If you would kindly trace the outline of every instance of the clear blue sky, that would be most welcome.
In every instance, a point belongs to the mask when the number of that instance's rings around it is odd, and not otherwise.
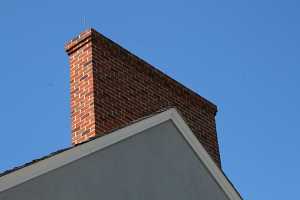
[[[91,26],[184,84],[218,105],[217,126],[223,166],[224,170],[245,199],[254,200],[269,199],[276,200],[299,198],[300,160],[299,151],[300,139],[300,89],[300,1],[292,0],[249,0],[169,1],[114,1],[98,1],[94,0],[68,1],[47,0],[39,1],[22,1],[10,0],[0,2],[0,64],[1,68],[0,87],[1,94],[0,105],[1,144],[0,149],[0,171],[10,168],[70,145],[69,108],[69,72],[67,56],[64,51],[64,43],[86,28]],[[85,16],[87,25],[82,22]]]

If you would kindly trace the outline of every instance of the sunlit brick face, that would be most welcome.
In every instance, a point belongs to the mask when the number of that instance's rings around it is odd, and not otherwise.
[[[190,90],[153,67],[94,30],[90,29],[82,33],[77,37],[69,42],[65,47],[69,57],[71,77],[71,106],[72,128],[72,143],[77,144],[85,141],[92,137],[106,134],[113,130],[124,126],[129,123],[163,109],[170,107],[174,107],[178,109],[196,136],[213,159],[217,165],[221,166],[217,136],[216,129],[215,117],[217,110],[216,106],[202,97]]]
[[[78,36],[78,40],[74,40],[69,43],[68,49],[70,68],[70,78],[71,102],[72,134],[72,143],[77,144],[87,140],[91,137],[95,136],[95,124],[94,101],[93,66],[91,62],[92,62],[92,48],[91,37],[88,35],[92,32],[88,31]],[[80,37],[82,38],[86,36],[89,36],[85,39],[80,41]]]

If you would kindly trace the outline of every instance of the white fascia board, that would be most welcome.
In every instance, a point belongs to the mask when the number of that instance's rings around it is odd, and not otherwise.
[[[224,191],[230,200],[241,200],[241,198],[215,163],[198,140],[181,116],[174,107],[168,110],[130,125],[127,126],[107,135],[98,138],[77,146],[68,150],[23,168],[16,171],[0,177],[0,192],[2,192],[34,178],[68,164],[95,152],[135,135],[143,132],[143,131],[167,121],[171,120],[176,126],[190,145],[196,154],[206,167],[215,180]]]
[[[190,145],[198,157],[203,163],[209,172],[215,180],[217,183],[223,190],[227,196],[230,200],[242,200],[241,196],[239,195],[225,176],[223,172],[221,170],[212,159],[211,157],[204,148],[203,146],[198,140],[189,127],[177,111],[174,108],[174,110],[171,114],[171,118],[174,123],[179,130]]]

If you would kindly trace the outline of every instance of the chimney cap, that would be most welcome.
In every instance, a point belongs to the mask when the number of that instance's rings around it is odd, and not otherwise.
[[[79,35],[75,37],[66,43],[65,44],[64,48],[68,55],[70,55],[79,48],[87,42],[90,41],[91,38],[94,32],[95,34],[96,30],[92,28],[89,28],[87,29],[79,34]]]

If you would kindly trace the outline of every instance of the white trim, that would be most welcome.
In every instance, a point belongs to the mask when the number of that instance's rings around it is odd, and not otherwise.
[[[204,164],[208,170],[210,174],[214,177],[216,181],[223,190],[230,200],[242,200],[240,196],[235,190],[221,171],[219,167],[218,167],[204,148],[202,144],[200,143],[186,123],[176,110],[175,111],[171,113],[171,117],[174,123],[179,130],[193,149],[199,158]]]
[[[177,110],[173,108],[166,111],[140,121],[107,135],[70,149],[54,156],[20,169],[16,171],[0,177],[0,192],[4,191],[48,172],[68,164],[97,151],[121,141],[144,131],[145,130],[172,119],[173,122],[193,149],[198,157],[202,161],[216,181],[224,191],[230,200],[241,200],[241,197],[237,193],[218,167],[211,158],[204,148],[199,142],[183,119],[177,111]]]

